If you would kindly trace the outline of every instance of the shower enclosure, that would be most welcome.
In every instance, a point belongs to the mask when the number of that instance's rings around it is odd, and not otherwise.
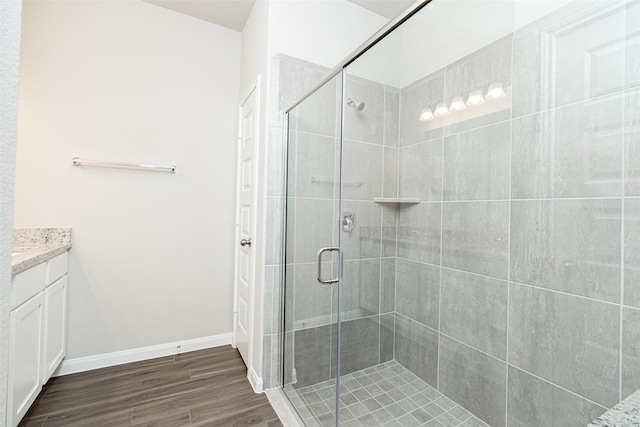
[[[484,1],[433,0],[413,7],[325,78],[318,86],[286,111],[286,206],[281,378],[284,391],[306,425],[464,426],[584,426],[640,387],[640,52],[640,1]]]

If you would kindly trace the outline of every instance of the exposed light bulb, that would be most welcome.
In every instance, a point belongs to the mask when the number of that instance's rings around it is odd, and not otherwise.
[[[434,113],[434,115],[440,117],[445,116],[449,114],[449,110],[446,105],[445,103],[439,103],[438,105],[437,103]]]
[[[469,93],[469,95],[466,104],[469,106],[479,105],[484,103],[485,101],[484,97],[481,91],[479,90],[474,90]]]
[[[504,97],[505,96],[505,92],[502,84],[500,83],[494,83],[490,85],[486,95],[486,99],[491,100],[499,99]]]
[[[429,121],[434,119],[435,118],[433,112],[431,108],[424,108],[421,112],[419,119],[421,121]]]
[[[457,96],[452,99],[450,106],[450,110],[453,111],[461,111],[465,109],[466,109],[466,105],[462,97],[461,96]]]

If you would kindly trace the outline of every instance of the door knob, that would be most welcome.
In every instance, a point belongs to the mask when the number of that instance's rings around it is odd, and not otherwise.
[[[251,239],[249,238],[247,239],[242,239],[240,242],[241,246],[247,246],[251,247]]]

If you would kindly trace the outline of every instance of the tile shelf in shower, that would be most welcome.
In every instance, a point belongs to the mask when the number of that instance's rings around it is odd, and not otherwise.
[[[391,204],[393,203],[401,205],[402,204],[417,204],[421,203],[421,200],[417,198],[383,198],[377,197],[372,200],[377,203],[386,203]]]

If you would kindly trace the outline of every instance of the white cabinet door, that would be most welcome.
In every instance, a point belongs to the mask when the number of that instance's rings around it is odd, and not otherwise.
[[[44,293],[39,294],[12,311],[10,319],[10,342],[9,365],[8,412],[8,425],[12,427],[16,426],[25,414],[38,395],[42,388],[41,361],[43,334]]]
[[[45,297],[45,313],[43,355],[42,384],[45,384],[65,356],[66,340],[66,311],[67,289],[67,277],[66,275],[52,285],[46,288],[44,293]]]

